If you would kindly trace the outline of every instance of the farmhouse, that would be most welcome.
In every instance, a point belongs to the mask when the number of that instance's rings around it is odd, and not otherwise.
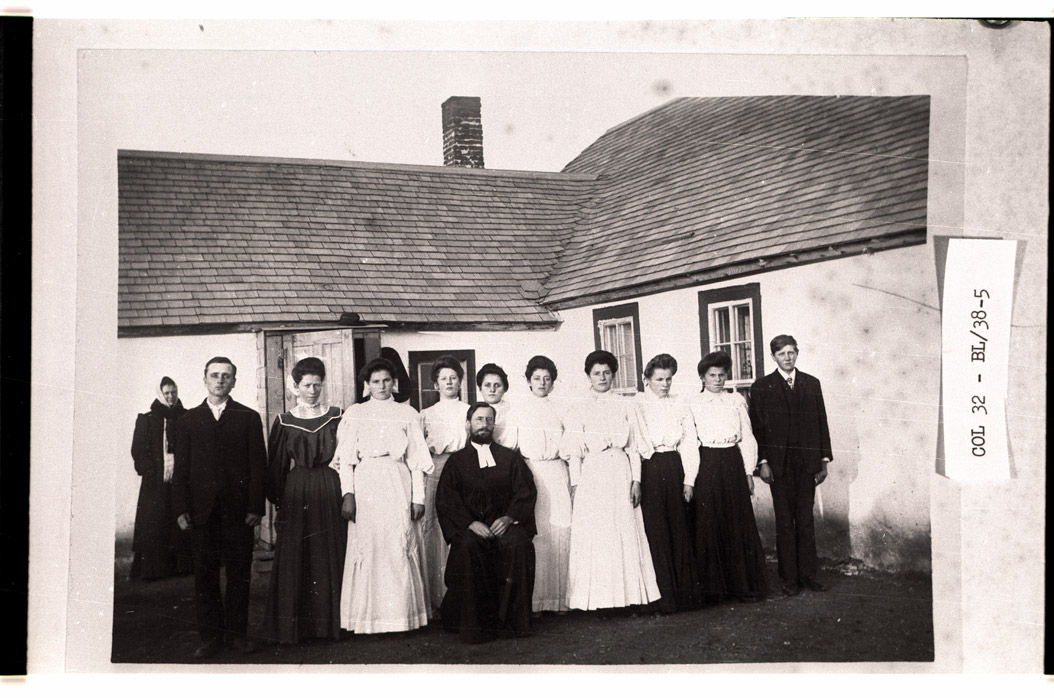
[[[891,570],[930,570],[929,485],[937,434],[936,406],[918,396],[937,394],[940,319],[932,280],[932,241],[927,234],[929,97],[776,97],[678,98],[610,129],[557,173],[487,170],[484,165],[480,100],[454,96],[442,105],[445,167],[127,151],[118,155],[119,195],[118,333],[123,345],[155,374],[181,374],[185,405],[198,403],[194,373],[209,355],[227,354],[240,366],[236,399],[255,404],[269,423],[290,401],[285,375],[295,359],[314,354],[327,363],[329,401],[347,406],[362,393],[353,376],[367,360],[384,352],[405,367],[399,390],[419,409],[437,399],[428,378],[431,361],[446,352],[460,358],[470,375],[486,361],[501,364],[513,379],[509,397],[527,392],[521,371],[532,354],[546,353],[560,368],[557,394],[572,396],[586,384],[581,361],[594,348],[607,348],[620,358],[616,389],[629,395],[643,389],[640,370],[652,355],[666,351],[682,362],[674,392],[698,391],[694,368],[702,354],[721,347],[734,357],[732,388],[746,392],[755,377],[774,370],[767,339],[782,332],[800,341],[800,367],[823,381],[836,457],[816,511],[819,554]],[[767,487],[758,487],[756,510],[764,543],[774,548],[774,526]],[[466,381],[464,399],[474,400],[475,386]]]

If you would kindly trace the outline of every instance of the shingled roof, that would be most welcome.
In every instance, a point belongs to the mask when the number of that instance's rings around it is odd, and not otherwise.
[[[336,324],[344,313],[356,313],[359,322],[434,327],[497,324],[508,326],[554,326],[558,319],[537,301],[543,290],[541,285],[573,228],[580,202],[587,200],[593,176],[430,167],[224,157],[121,151],[118,157],[119,191],[119,330],[125,334]]]
[[[413,328],[548,327],[559,322],[553,310],[603,302],[827,258],[925,242],[929,97],[783,97],[679,98],[609,130],[558,173],[547,173],[124,151],[119,152],[119,335],[335,325],[352,320]]]
[[[736,98],[686,98],[674,100],[610,130],[565,167],[564,172],[597,174],[598,184],[586,218],[582,219],[547,283],[546,303],[553,307],[568,307],[705,282],[854,251],[925,242],[928,153],[929,97],[873,97],[761,96]]]

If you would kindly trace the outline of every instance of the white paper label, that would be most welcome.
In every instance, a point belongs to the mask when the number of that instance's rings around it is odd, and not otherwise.
[[[953,239],[949,241],[945,270],[942,303],[942,401],[944,425],[945,475],[950,478],[964,480],[1009,479],[1009,467],[1005,406],[1008,382],[1009,345],[1016,246],[1016,242],[1007,240]]]

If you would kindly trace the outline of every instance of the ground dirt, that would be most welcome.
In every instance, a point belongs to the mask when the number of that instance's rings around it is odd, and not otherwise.
[[[229,648],[209,662],[217,664],[448,664],[605,665],[803,662],[932,662],[934,655],[931,582],[929,575],[915,573],[898,575],[867,570],[854,563],[827,563],[821,577],[830,590],[784,597],[777,591],[760,603],[729,603],[701,610],[660,617],[643,608],[544,615],[535,621],[529,637],[467,646],[433,622],[426,628],[411,632],[348,637],[338,641],[316,641],[293,647],[262,642],[259,651],[245,656]],[[127,580],[129,557],[118,557],[115,583],[112,661],[116,663],[188,663],[197,644],[192,575],[148,582]],[[256,565],[251,588],[250,635],[260,633],[269,577],[265,563]],[[770,587],[779,590],[774,563],[769,562]]]

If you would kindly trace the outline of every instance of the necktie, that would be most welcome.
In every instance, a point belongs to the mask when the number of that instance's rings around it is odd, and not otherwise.
[[[786,377],[786,382],[788,386],[788,388],[793,389],[794,385],[794,380],[793,375]]]

